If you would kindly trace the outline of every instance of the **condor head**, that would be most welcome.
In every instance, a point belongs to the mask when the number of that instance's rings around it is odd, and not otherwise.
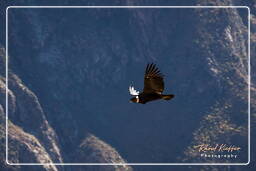
[[[140,97],[136,96],[132,98],[131,97],[130,102],[139,103],[139,98]]]
[[[139,103],[139,91],[136,91],[133,86],[129,86],[129,90],[130,94],[134,97],[130,99],[130,102]]]

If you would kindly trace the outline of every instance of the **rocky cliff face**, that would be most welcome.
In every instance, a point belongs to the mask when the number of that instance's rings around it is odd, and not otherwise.
[[[9,163],[62,163],[64,158],[61,152],[61,146],[58,142],[58,137],[55,132],[49,124],[38,100],[34,93],[29,90],[15,74],[14,75],[11,70],[9,73],[9,88],[8,99],[9,103],[8,112],[9,119],[8,126],[8,149]],[[107,163],[114,162],[123,163],[125,162],[117,152],[107,144],[102,141],[93,135],[88,136],[82,141],[83,143],[78,147],[77,152],[72,154],[74,157],[78,155],[81,163],[86,162],[97,162],[101,163],[103,162]],[[0,88],[1,106],[0,104],[1,128],[1,144],[0,148],[1,152],[1,169],[6,170],[47,170],[52,171],[63,170],[63,167],[51,165],[33,166],[10,166],[5,163],[5,97],[6,81],[1,72]],[[131,168],[127,166],[109,166],[107,170],[131,170]],[[2,47],[1,52],[1,60],[5,58],[5,53]],[[100,169],[105,166],[102,166],[97,168]],[[88,170],[93,170],[93,168],[88,168]],[[4,64],[0,67],[4,68]]]
[[[9,108],[8,113],[10,120],[8,123],[8,138],[9,144],[8,148],[9,158],[9,163],[27,163],[58,162],[62,162],[62,157],[61,157],[59,148],[57,144],[56,134],[49,125],[42,111],[35,95],[24,86],[19,79],[15,75],[11,74],[11,78],[9,80],[10,85],[13,84],[13,88],[9,87],[9,91],[8,95],[9,99]],[[5,163],[5,107],[5,98],[2,98],[0,107],[1,123],[1,163]],[[5,79],[1,75],[0,86],[1,97],[5,97],[5,91],[6,87],[5,83]],[[40,170],[57,170],[56,166],[49,166],[45,165],[40,168]],[[4,169],[16,170],[21,168],[26,169],[22,167],[10,167],[5,164],[1,167]],[[38,167],[35,166],[30,168],[33,170],[38,170]],[[14,120],[14,115],[16,117]],[[0,57],[3,59],[3,56]]]
[[[236,162],[247,162],[248,102],[248,52],[247,9],[162,9],[99,9],[10,9],[9,11],[9,117],[10,161],[17,162],[107,162],[235,162],[230,160],[206,159],[199,158],[193,146],[200,143],[219,143],[236,144],[244,150]],[[145,105],[128,104],[129,97],[127,88],[131,83],[140,91],[143,87],[143,76],[144,68],[147,62],[156,62],[165,76],[165,92],[173,92],[176,96],[174,100],[167,103],[157,102]],[[112,5],[250,5],[252,13],[251,58],[252,67],[256,65],[253,59],[255,48],[255,4],[243,4],[243,2],[223,1],[192,1],[188,4],[178,1],[169,2],[155,1],[140,1],[113,1]],[[4,50],[2,47],[0,60],[1,84],[0,94],[1,110],[1,132],[4,132],[5,87]],[[82,170],[86,167],[35,166],[34,170],[69,170],[78,169]],[[93,166],[85,168],[89,170],[132,170],[127,166]],[[251,102],[252,123],[255,123],[255,92],[254,73],[252,73]],[[13,167],[4,165],[4,154],[1,158],[1,165],[4,169],[25,170],[24,166]],[[138,170],[148,170],[156,168],[134,167]],[[211,170],[211,167],[202,167],[203,170]],[[224,167],[214,167],[214,169],[229,169]],[[88,4],[96,6],[97,2],[92,2]],[[6,148],[1,146],[1,153]],[[89,5],[82,2],[78,5]],[[1,143],[6,139],[2,136]],[[24,158],[23,153],[30,157]],[[35,2],[30,2],[35,5],[40,5]]]

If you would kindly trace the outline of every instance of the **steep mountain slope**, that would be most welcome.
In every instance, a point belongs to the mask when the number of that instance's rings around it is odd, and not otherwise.
[[[9,74],[9,96],[8,114],[9,118],[8,127],[8,159],[9,163],[63,163],[63,156],[60,149],[62,148],[58,142],[58,138],[55,132],[48,123],[40,104],[35,94],[28,89],[17,76],[10,71]],[[79,156],[81,162],[118,162],[123,163],[125,162],[115,150],[105,143],[93,135],[87,135],[80,147],[78,147],[77,152],[73,153],[73,157]],[[63,170],[64,168],[60,166],[49,165],[35,166],[8,166],[5,162],[5,94],[6,87],[5,80],[3,76],[3,71],[2,69],[0,80],[0,95],[1,99],[0,112],[0,120],[1,144],[0,148],[1,154],[1,169],[6,170],[46,170],[50,171]],[[108,170],[121,170],[119,169],[131,170],[131,168],[127,166],[109,166]],[[1,68],[4,69],[5,67],[3,60],[5,56],[4,49],[1,47]],[[95,168],[88,168],[88,170],[92,170]]]
[[[46,119],[38,101],[35,95],[28,89],[22,83],[18,78],[18,77],[10,72],[9,79],[9,95],[8,93],[9,101],[8,105],[9,107],[8,113],[10,120],[8,125],[9,131],[8,130],[9,148],[9,163],[17,163],[21,162],[25,163],[42,162],[62,162],[62,159],[58,145],[56,135],[53,129],[49,125]],[[0,83],[1,103],[1,135],[1,151],[4,153],[1,153],[1,163],[5,163],[5,111],[5,90],[6,88],[5,79],[3,76],[3,72],[1,71]],[[42,166],[40,170],[57,170],[56,166]],[[3,48],[1,48],[1,61],[3,61],[5,54]],[[38,167],[30,168],[37,171]],[[5,65],[1,65],[1,68],[5,68]],[[14,170],[20,167],[13,167]]]

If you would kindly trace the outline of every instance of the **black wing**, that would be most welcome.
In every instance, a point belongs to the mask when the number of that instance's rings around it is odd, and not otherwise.
[[[152,64],[147,64],[146,71],[145,69],[144,83],[144,87],[143,92],[146,93],[156,93],[161,94],[163,92],[164,88],[163,74],[161,74],[159,70],[156,66],[155,64],[151,63]]]

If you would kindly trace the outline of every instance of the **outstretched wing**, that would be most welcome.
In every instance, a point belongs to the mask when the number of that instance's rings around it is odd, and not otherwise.
[[[145,71],[144,82],[144,87],[143,92],[146,93],[156,93],[161,94],[163,92],[164,88],[163,74],[161,74],[159,70],[156,66],[155,64],[151,63],[152,64],[148,64]]]

